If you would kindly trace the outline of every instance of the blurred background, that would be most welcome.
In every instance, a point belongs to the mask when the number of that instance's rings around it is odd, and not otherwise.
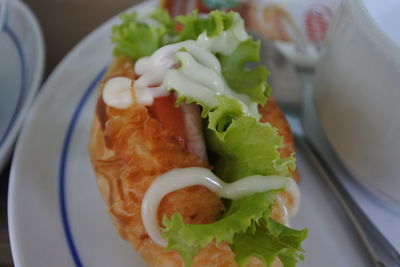
[[[316,103],[320,105],[319,114],[324,114],[320,119],[333,144],[337,144],[339,155],[362,178],[370,177],[369,182],[374,181],[376,188],[392,192],[393,199],[399,200],[398,188],[400,167],[397,163],[400,153],[400,146],[396,132],[400,131],[399,109],[398,100],[400,96],[398,88],[400,31],[398,30],[400,5],[398,0],[347,0],[347,8],[354,6],[354,12],[347,12],[343,5],[341,11],[343,16],[351,14],[357,23],[348,23],[347,17],[337,16],[339,23],[332,23],[338,30],[335,36],[346,36],[350,38],[331,38],[331,42],[336,41],[333,52],[324,54],[332,56],[319,59],[320,53],[326,45],[325,37],[329,24],[337,5],[342,0],[234,0],[241,3],[238,11],[245,18],[247,27],[256,38],[263,39],[261,50],[261,62],[266,64],[272,74],[269,81],[273,88],[280,88],[273,93],[279,104],[295,107],[302,101],[300,90],[302,82],[312,85],[312,78],[305,82],[298,78],[299,68],[305,73],[313,71],[319,62],[315,81]],[[46,60],[43,81],[51,74],[53,70],[72,48],[88,34],[107,20],[122,11],[145,0],[20,0],[26,3],[36,16],[41,26],[45,43]],[[399,247],[400,233],[392,230],[399,228],[398,205],[395,214],[382,209],[383,205],[366,193],[361,193],[355,197],[385,236]],[[10,167],[10,161],[0,174],[0,267],[13,266],[7,226],[7,192]],[[164,3],[173,2],[188,6],[196,1],[200,6],[200,10],[206,12],[206,7],[201,4],[207,0],[163,0]],[[376,40],[382,41],[389,36],[396,41],[396,46],[389,42],[375,44]],[[209,3],[225,5],[235,1],[210,0]],[[369,14],[354,3],[365,3]],[[365,36],[355,25],[361,25],[367,29]],[[304,116],[310,120],[318,121],[318,117]],[[177,14],[187,9],[175,8]],[[303,93],[310,102],[313,98],[309,95]],[[359,183],[350,192],[357,192]],[[11,69],[8,61],[2,60],[8,63],[4,69]],[[306,107],[312,107],[313,103],[306,103]],[[382,139],[382,129],[387,129]],[[31,223],[30,218],[26,218],[26,224]],[[313,88],[307,87],[308,93]],[[388,36],[383,35],[382,28]],[[2,100],[10,101],[3,96]],[[394,175],[390,176],[389,168]],[[380,96],[376,97],[379,89]],[[376,33],[372,34],[374,27]]]
[[[123,10],[144,0],[86,0],[82,1],[74,0],[27,0],[25,1],[36,15],[41,25],[44,36],[46,49],[46,62],[45,79],[62,58],[85,36],[98,26],[109,18],[117,14]]]
[[[262,51],[262,62],[267,64],[272,74],[269,81],[272,86],[280,89],[274,92],[274,97],[281,103],[291,104],[299,102],[300,94],[298,90],[300,82],[295,71],[295,65],[308,69],[313,68],[319,58],[319,54],[332,13],[330,8],[325,8],[335,6],[341,0],[289,0],[299,5],[287,5],[285,10],[276,5],[272,5],[268,8],[264,8],[262,14],[248,5],[241,9],[245,11],[251,10],[251,16],[246,17],[246,26],[250,28],[253,34],[257,31],[256,38],[263,38]],[[104,22],[127,8],[145,0],[85,0],[81,1],[73,0],[24,0],[37,17],[40,24],[45,42],[46,60],[43,81],[45,81],[51,72],[71,49],[88,34]],[[7,221],[7,192],[10,163],[0,174],[0,267],[13,266],[8,234]],[[256,13],[264,15],[261,19],[253,15]],[[187,3],[191,0],[178,0],[176,2]],[[258,3],[264,0],[253,0]],[[272,44],[273,40],[278,50]],[[267,24],[273,27],[265,27]]]
[[[41,26],[45,43],[45,69],[43,82],[63,58],[74,46],[88,34],[108,19],[130,7],[144,0],[116,0],[112,1],[102,0],[86,0],[82,1],[72,0],[24,0],[36,16]],[[245,16],[247,11],[253,14],[257,13],[257,6],[252,7],[248,4],[243,4],[243,8],[238,10],[246,20],[246,26],[250,28],[253,33],[258,32],[257,38],[267,37],[271,40],[278,40],[296,43],[296,48],[299,44],[304,46],[307,40],[318,45],[324,36],[331,13],[330,9],[322,8],[318,5],[308,8],[307,4],[320,2],[332,5],[341,0],[293,0],[297,5],[287,5],[288,13],[276,4],[264,10],[262,21],[254,15]],[[299,96],[293,88],[298,86],[297,76],[292,64],[288,64],[287,60],[278,53],[271,53],[273,45],[264,38],[262,50],[262,57],[273,61],[272,65],[263,60],[269,67],[270,71],[274,73],[269,82],[279,89],[281,96],[275,95],[276,99],[283,99],[288,102],[297,100]],[[13,266],[7,228],[7,192],[10,163],[0,175],[0,266]],[[178,5],[190,6],[189,1],[194,4],[195,0],[178,0],[174,2]],[[205,7],[201,6],[201,11],[205,12],[209,11]],[[270,23],[273,27],[265,27],[266,23]],[[165,3],[174,1],[164,0]],[[176,9],[179,13],[182,9]],[[285,29],[286,25],[291,29]],[[267,0],[264,2],[275,2]]]

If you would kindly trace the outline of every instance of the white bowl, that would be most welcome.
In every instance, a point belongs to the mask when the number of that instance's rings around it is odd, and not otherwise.
[[[327,35],[327,46],[321,57],[316,74],[314,88],[316,110],[322,126],[331,144],[343,162],[354,176],[373,191],[379,192],[390,199],[400,203],[400,48],[387,33],[388,29],[382,30],[385,25],[376,21],[380,18],[372,16],[377,7],[370,6],[370,13],[365,4],[365,0],[349,0],[341,3],[334,17]],[[393,11],[382,14],[386,21],[400,25],[400,16],[396,16]],[[387,4],[400,7],[399,2],[385,0],[378,3],[382,5]],[[390,11],[390,7],[385,10]]]
[[[44,48],[43,39],[39,25],[35,17],[24,3],[20,1],[10,0],[11,1],[0,0],[0,13],[6,16],[1,16],[0,29],[0,136],[0,172],[8,160],[18,133],[24,118],[35,95],[39,87],[42,77],[44,66]]]

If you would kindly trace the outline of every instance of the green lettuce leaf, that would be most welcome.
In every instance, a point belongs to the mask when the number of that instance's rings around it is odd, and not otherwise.
[[[177,251],[183,258],[186,266],[190,266],[193,258],[201,248],[213,241],[219,242],[224,241],[229,243],[236,256],[236,261],[243,266],[250,256],[256,256],[269,265],[278,255],[285,267],[290,267],[297,263],[302,257],[300,245],[305,236],[304,231],[296,231],[279,224],[270,219],[271,207],[276,192],[265,192],[229,202],[230,206],[223,218],[214,223],[202,225],[195,225],[185,224],[181,215],[175,213],[170,219],[164,218],[164,236],[168,242],[166,249]],[[226,181],[231,182],[250,175],[275,175],[289,176],[289,169],[295,169],[295,161],[293,156],[281,160],[279,150],[283,145],[283,139],[278,134],[277,129],[266,123],[260,123],[256,118],[247,116],[243,112],[241,104],[237,99],[224,95],[218,96],[219,105],[215,108],[206,107],[203,103],[197,103],[203,106],[203,111],[208,110],[205,114],[207,127],[206,132],[207,147],[214,155],[212,163],[216,174]],[[197,101],[182,97],[179,101],[193,102]],[[255,242],[263,242],[261,247],[257,247]],[[264,196],[269,198],[263,200]]]
[[[172,20],[168,12],[164,9],[156,9],[150,13],[149,16],[149,17],[153,19],[159,23],[164,26],[168,29],[174,29],[175,23],[173,19]]]
[[[260,41],[255,41],[251,38],[246,41],[241,43],[231,55],[227,56],[220,55],[219,58],[221,65],[223,75],[231,89],[238,93],[248,95],[252,101],[254,101],[263,106],[265,105],[267,98],[271,94],[271,89],[267,83],[266,80],[269,73],[267,69],[262,65],[252,69],[247,68],[246,64],[250,62],[259,62]]]
[[[245,266],[250,257],[256,257],[263,261],[266,266],[270,266],[278,256],[285,267],[292,267],[296,265],[299,260],[303,260],[303,250],[300,245],[307,235],[307,230],[295,230],[282,225],[270,218],[272,206],[276,192],[266,192],[264,193],[258,193],[232,201],[230,208],[220,220],[210,224],[203,224],[197,225],[185,224],[181,215],[177,213],[173,214],[169,220],[165,215],[163,221],[163,235],[168,242],[166,249],[168,251],[173,250],[178,252],[182,257],[186,266],[191,266],[193,262],[193,258],[201,249],[213,241],[217,243],[226,242],[230,244],[232,250],[236,255],[235,259],[240,266]]]
[[[169,15],[166,11],[156,11],[150,16],[158,22],[159,22],[159,26],[152,26],[137,21],[137,13],[123,14],[121,16],[122,24],[113,27],[112,32],[113,32],[111,40],[115,45],[114,50],[114,55],[125,55],[135,60],[145,56],[149,56],[156,51],[159,47],[163,45],[162,41],[165,34],[171,31],[171,27],[173,27],[168,19]]]
[[[214,171],[221,179],[230,182],[252,175],[274,175],[289,176],[289,170],[295,168],[295,161],[293,155],[282,160],[278,151],[283,145],[283,139],[278,134],[277,130],[268,123],[259,123],[258,118],[257,104],[264,105],[271,90],[266,81],[268,71],[262,66],[247,68],[248,62],[258,62],[260,43],[249,39],[240,44],[230,56],[216,55],[220,62],[223,76],[231,89],[241,95],[239,100],[227,95],[217,95],[218,107],[211,107],[182,95],[178,95],[176,104],[194,102],[202,106],[202,116],[205,122],[205,137]],[[245,264],[250,256],[257,256],[268,265],[278,256],[285,267],[294,266],[302,257],[300,244],[306,235],[306,231],[297,231],[286,227],[270,219],[272,206],[276,192],[263,192],[226,202],[227,210],[218,221],[210,224],[196,225],[185,224],[180,214],[174,214],[171,218],[163,217],[163,235],[168,244],[165,250],[174,250],[181,254],[186,265],[190,266],[193,258],[201,248],[212,242],[228,242],[235,253],[237,262],[241,265]],[[134,60],[150,55],[160,47],[169,44],[191,39],[195,40],[204,32],[210,37],[217,36],[232,26],[235,14],[231,12],[212,11],[207,18],[197,16],[197,12],[172,19],[165,10],[157,9],[144,18],[134,13],[121,15],[121,25],[113,27],[112,41],[115,45],[114,51],[115,55],[126,55]],[[252,116],[243,112],[243,103],[247,106]]]
[[[155,23],[148,24],[139,19],[137,13],[123,14],[120,16],[122,23],[113,27],[112,32],[113,32],[111,40],[115,45],[114,50],[114,55],[125,55],[135,60],[145,56],[149,56],[159,48],[165,45],[191,39],[195,40],[201,33],[206,32],[208,37],[218,36],[222,31],[227,30],[231,27],[233,19],[233,12],[226,13],[218,10],[211,12],[208,17],[204,18],[198,16],[197,11],[187,15],[177,16],[174,21],[169,15],[167,11],[162,9],[156,9],[147,16]],[[181,27],[181,31],[176,29]]]
[[[211,108],[200,102],[183,96],[178,96],[177,105],[182,102],[199,104],[202,108],[202,117],[206,118],[204,131],[208,150],[211,154],[210,161],[214,167],[214,172],[222,179],[228,182],[232,182],[244,177],[252,175],[278,175],[287,177],[290,176],[290,170],[295,170],[295,159],[294,154],[286,158],[280,158],[279,149],[284,146],[283,138],[278,133],[277,129],[268,123],[261,123],[255,117],[246,116],[243,112],[241,103],[236,99],[226,95],[217,96],[219,104],[216,108]]]
[[[270,218],[268,218],[260,222],[260,225],[255,233],[249,232],[236,234],[231,247],[236,256],[236,260],[239,266],[245,266],[250,257],[258,257],[266,266],[270,266],[274,262],[276,257],[280,257],[279,258],[285,267],[291,267],[295,266],[299,260],[303,260],[303,254],[304,250],[301,247],[301,243],[307,236],[307,230],[295,230],[282,225]]]
[[[222,179],[226,181],[231,182],[250,175],[274,175],[289,176],[289,170],[295,168],[295,160],[293,155],[287,158],[281,159],[278,149],[283,147],[283,139],[278,133],[277,129],[268,123],[261,123],[256,118],[243,115],[240,110],[240,105],[237,100],[223,96],[219,96],[220,104],[215,110],[209,112],[208,123],[208,129],[205,134],[208,149],[214,153],[213,160],[214,172]]]
[[[227,131],[233,120],[240,117],[244,115],[242,109],[242,107],[239,101],[233,98],[229,97],[225,95],[221,95],[217,97],[219,102],[219,106],[208,113],[208,129],[212,130],[216,134],[219,139],[223,140]]]
[[[227,30],[231,27],[234,17],[233,12],[226,13],[218,10],[210,12],[208,17],[199,17],[197,11],[187,15],[176,16],[176,21],[181,24],[183,28],[181,32],[179,32],[179,40],[181,41],[190,39],[195,40],[198,36],[204,32],[206,32],[207,36],[210,37],[218,36],[222,31]]]
[[[258,193],[232,201],[232,204],[222,219],[210,224],[201,224],[199,225],[185,224],[181,215],[175,212],[169,220],[166,216],[163,219],[163,236],[168,242],[166,250],[174,250],[180,253],[184,261],[186,266],[191,266],[193,258],[201,248],[213,241],[219,243],[223,241],[232,243],[236,234],[246,232],[250,229],[255,229],[255,225],[267,214],[270,214],[272,204],[274,200],[275,191],[266,193]]]
[[[299,261],[304,261],[304,255],[303,253],[299,253],[299,251],[294,249],[284,248],[278,254],[278,256],[282,263],[284,267],[295,267]],[[307,236],[304,237],[304,238],[305,239]],[[304,231],[307,229],[303,230]]]

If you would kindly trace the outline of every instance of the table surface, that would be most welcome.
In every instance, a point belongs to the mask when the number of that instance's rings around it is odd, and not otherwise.
[[[73,0],[24,0],[36,15],[42,27],[44,35],[46,47],[46,64],[45,79],[59,62],[78,42],[95,28],[114,15],[142,0],[116,0],[112,1],[102,0],[87,0],[83,1]],[[267,64],[272,74],[269,81],[273,88],[279,88],[280,90],[273,92],[276,99],[288,99],[288,96],[293,96],[294,89],[298,87],[299,82],[293,68],[283,57],[278,54],[274,53],[270,59],[272,61]],[[0,267],[4,267],[13,266],[8,234],[7,221],[7,192],[9,177],[9,173],[10,163],[0,175]],[[263,47],[263,49],[269,50],[271,47]],[[87,15],[95,13],[96,16]]]
[[[83,1],[77,0],[25,0],[25,1],[37,17],[42,28],[45,41],[46,53],[46,67],[44,80],[48,76],[58,63],[79,41],[94,29],[109,18],[129,7],[144,0],[116,0],[112,1],[104,0],[87,0]],[[4,267],[13,266],[8,233],[7,220],[7,194],[10,164],[0,173],[0,267]]]
[[[46,49],[46,68],[44,81],[59,62],[78,42],[95,28],[112,16],[137,3],[144,1],[142,0],[117,0],[113,1],[101,0],[87,0],[83,1],[73,0],[27,0],[25,1],[36,15],[40,23],[44,34]],[[274,94],[276,99],[287,99],[289,96],[293,98],[293,93],[298,85],[297,77],[292,66],[283,57],[278,54],[273,53],[268,65],[272,75],[269,80],[270,84],[277,88],[281,89]],[[0,267],[4,267],[13,266],[8,234],[7,221],[7,190],[8,184],[10,163],[0,175]],[[87,16],[87,11],[91,9],[95,9],[96,16]],[[263,42],[263,48],[267,51],[272,48],[267,42]]]
[[[129,7],[144,0],[116,0],[112,1],[104,0],[87,0],[83,1],[75,0],[25,0],[25,1],[37,17],[42,28],[45,41],[46,53],[46,67],[44,81],[65,55],[83,38],[94,29],[109,18]],[[0,175],[0,267],[4,267],[13,266],[8,234],[7,221],[7,193],[10,163]],[[297,86],[296,76],[291,67],[284,63],[284,58],[273,56],[274,65],[280,66],[277,70],[270,66],[270,71],[275,74],[271,77],[270,83],[277,87],[281,88],[280,92],[284,93],[283,98],[289,97],[285,92],[290,92],[289,96],[293,96],[293,87]],[[280,98],[276,94],[275,98]],[[95,14],[95,16],[89,14]]]
[[[0,266],[8,267],[9,266],[13,266],[9,241],[8,231],[7,224],[7,190],[8,186],[9,168],[9,163],[4,171],[0,175]]]

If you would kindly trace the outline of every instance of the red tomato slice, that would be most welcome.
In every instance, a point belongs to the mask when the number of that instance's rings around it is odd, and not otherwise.
[[[152,106],[150,106],[150,111],[153,115],[161,124],[165,128],[169,130],[175,134],[183,144],[185,140],[185,125],[184,118],[182,112],[180,108],[175,106],[176,98],[173,94],[165,97],[161,97],[155,98]]]

